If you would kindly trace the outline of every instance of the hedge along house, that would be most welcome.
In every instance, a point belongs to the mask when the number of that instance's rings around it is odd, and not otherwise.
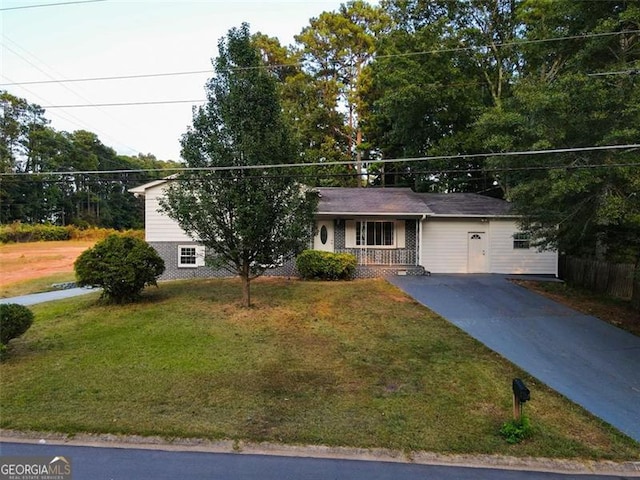
[[[320,200],[316,217],[316,234],[310,247],[319,250],[354,254],[358,261],[357,277],[370,277],[394,274],[417,275],[428,273],[484,273],[557,275],[557,253],[552,251],[539,251],[529,245],[528,238],[518,230],[517,217],[510,213],[510,204],[505,201],[476,194],[460,193],[446,194],[416,193],[404,188],[357,188],[319,187]],[[205,249],[186,234],[176,222],[160,211],[159,200],[163,195],[166,180],[157,180],[130,190],[133,194],[145,196],[145,238],[165,260],[166,268],[163,279],[228,276],[227,270],[214,270],[204,264]],[[294,260],[279,267],[266,271],[267,275],[296,276]]]

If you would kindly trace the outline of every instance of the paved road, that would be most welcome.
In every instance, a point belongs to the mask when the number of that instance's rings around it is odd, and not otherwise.
[[[87,288],[72,288],[68,289],[59,290],[48,292],[32,294],[9,298],[0,299],[0,303],[16,303],[21,305],[28,306],[55,300],[58,300],[73,297],[97,291],[99,290]]]
[[[605,323],[593,317],[584,315],[516,285],[500,275],[436,275],[429,277],[394,277],[389,280],[421,303],[442,316],[546,384],[634,439],[640,442],[640,338]],[[535,391],[531,399],[535,402]]]
[[[63,456],[71,462],[73,480],[187,480],[192,479],[231,480],[284,480],[288,479],[305,480],[461,480],[611,480],[633,477],[619,474],[612,476],[549,473],[478,468],[422,465],[354,460],[326,459],[238,454],[205,453],[94,447],[1,443],[0,450],[1,456]]]

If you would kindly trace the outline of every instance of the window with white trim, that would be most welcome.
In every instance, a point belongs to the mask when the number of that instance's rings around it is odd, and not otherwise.
[[[530,249],[530,236],[528,233],[524,233],[520,232],[513,235],[513,249]]]
[[[178,248],[178,268],[195,268],[204,265],[204,247],[195,245],[179,245]]]
[[[356,246],[395,246],[395,222],[391,221],[356,221]]]

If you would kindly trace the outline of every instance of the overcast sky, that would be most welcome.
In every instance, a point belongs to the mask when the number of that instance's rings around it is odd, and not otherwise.
[[[206,70],[212,73],[211,58],[217,56],[217,41],[231,29],[245,21],[250,24],[252,33],[259,32],[279,38],[283,45],[292,45],[294,36],[323,11],[336,11],[343,2],[331,0],[184,0],[112,0],[18,9],[12,7],[71,2],[71,0],[0,0],[0,88],[44,107],[52,127],[59,131],[89,130],[97,134],[102,142],[122,154],[150,153],[163,160],[179,159],[179,139],[191,122],[191,103],[135,106],[64,108],[45,108],[64,105],[191,100],[205,99],[204,85],[211,73],[161,77],[83,82],[7,85],[13,83]]]

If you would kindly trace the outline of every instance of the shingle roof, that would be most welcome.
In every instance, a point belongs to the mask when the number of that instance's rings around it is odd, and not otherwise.
[[[320,187],[316,189],[320,194],[318,213],[328,215],[346,215],[350,214],[369,215],[409,215],[450,216],[460,217],[469,216],[510,216],[511,205],[506,201],[471,193],[453,193],[447,194],[425,193],[416,193],[407,188],[360,188]]]
[[[398,214],[406,214],[421,215],[425,213],[425,203],[409,189],[403,188],[352,188],[330,187],[321,187],[316,189],[320,194],[318,213],[323,214],[349,214],[353,213],[360,214],[381,214],[385,215]]]
[[[448,194],[440,193],[426,193],[417,195],[423,196],[424,201],[434,215],[459,216],[509,216],[514,214],[511,211],[511,204],[504,200],[473,193],[452,193]]]

